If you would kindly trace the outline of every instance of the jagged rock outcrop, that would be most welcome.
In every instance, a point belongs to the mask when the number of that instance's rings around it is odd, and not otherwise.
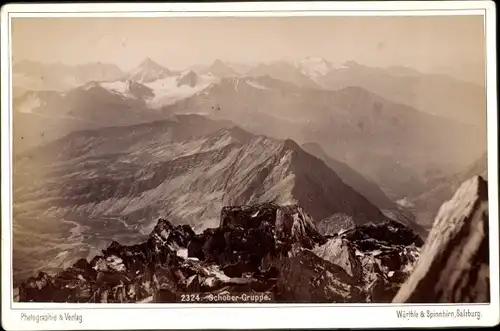
[[[361,262],[356,255],[356,249],[345,238],[331,238],[326,244],[313,249],[313,252],[319,257],[325,260],[341,267],[355,282],[359,282],[361,279],[363,270]]]
[[[188,241],[195,235],[190,227],[182,226],[173,226],[169,221],[160,219],[146,242],[136,245],[124,246],[113,240],[109,247],[103,250],[101,255],[96,256],[89,262],[83,259],[79,260],[71,267],[52,277],[42,272],[23,283],[19,289],[19,301],[56,302],[137,302],[152,296],[159,291],[163,292],[168,291],[175,293],[186,276],[179,270],[188,268],[183,263],[183,259],[178,256],[178,249],[187,245]]]
[[[418,259],[420,248],[423,244],[422,239],[411,229],[396,221],[388,221],[378,224],[369,224],[361,225],[339,233],[331,237],[325,245],[318,247],[313,250],[319,257],[341,267],[362,290],[363,296],[362,302],[390,302],[401,285],[411,273],[413,265]]]
[[[451,200],[442,205],[435,220],[433,227],[422,250],[420,258],[411,276],[401,288],[393,300],[394,303],[469,303],[490,302],[489,289],[490,285],[489,274],[488,206],[487,182],[479,176],[475,176],[461,185]]]
[[[279,206],[275,204],[261,204],[252,206],[236,206],[224,207],[221,212],[221,219],[219,228],[205,230],[188,248],[188,255],[202,259],[213,261],[219,265],[228,275],[238,276],[250,272],[266,272],[273,266],[266,266],[267,262],[286,256],[297,246],[309,249],[325,242],[325,238],[317,232],[309,215],[299,206],[294,205],[286,206]]]
[[[297,205],[292,205],[280,206],[270,203],[251,206],[246,206],[224,207],[221,212],[221,228],[236,228],[240,227],[247,228],[258,228],[267,227],[273,229],[273,234],[276,239],[276,245],[284,244],[282,245],[297,243],[306,248],[312,248],[315,244],[324,242],[324,237],[319,234],[315,227],[312,219],[302,207]]]
[[[201,293],[205,295],[232,292],[272,292],[275,302],[389,302],[405,278],[418,254],[421,239],[402,224],[393,222],[360,225],[329,237],[322,236],[316,229],[313,220],[301,206],[295,205],[280,206],[270,203],[248,206],[230,206],[222,208],[219,226],[197,234],[187,225],[175,226],[165,219],[160,219],[145,242],[135,245],[125,246],[115,241],[89,262],[82,258],[69,268],[53,276],[42,272],[22,283],[19,289],[19,301],[52,302],[178,302],[180,293]]]
[[[349,302],[363,302],[363,296],[359,287],[352,277],[339,266],[322,259],[310,251],[305,250],[300,252],[293,256],[286,259],[280,263],[279,272],[279,276],[277,280],[276,299],[282,302],[295,303],[330,303],[334,302],[338,303]]]

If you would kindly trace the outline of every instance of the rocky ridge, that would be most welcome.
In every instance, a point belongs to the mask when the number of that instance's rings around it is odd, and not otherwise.
[[[197,234],[187,225],[174,226],[168,220],[160,219],[146,241],[141,244],[126,246],[114,241],[102,253],[91,260],[80,259],[71,267],[53,276],[41,272],[22,283],[19,288],[18,300],[22,302],[100,302],[104,303],[133,302],[179,302],[181,293],[200,293],[205,296],[221,293],[266,292],[277,302],[390,302],[401,284],[409,274],[418,255],[422,240],[411,230],[398,222],[386,221],[376,224],[363,224],[330,236],[323,236],[317,231],[311,218],[303,208],[297,205],[280,206],[275,204],[260,204],[249,206],[230,206],[222,208],[219,226]]]
[[[485,303],[490,301],[489,233],[488,214],[488,186],[486,181],[479,176],[475,176],[462,184],[450,200],[442,205],[435,220],[433,227],[422,250],[421,256],[411,276],[400,290],[394,299],[394,303],[477,303],[481,302]]]

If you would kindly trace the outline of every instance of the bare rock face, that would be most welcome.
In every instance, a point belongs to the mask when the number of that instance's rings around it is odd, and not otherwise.
[[[323,259],[340,267],[346,272],[362,291],[362,299],[358,302],[389,303],[402,285],[410,275],[419,256],[420,248],[423,244],[422,240],[412,229],[401,223],[394,221],[387,221],[376,224],[365,224],[356,226],[332,236],[326,244],[313,249],[314,253]]]
[[[283,206],[267,203],[248,206],[228,206],[223,208],[221,212],[220,226],[215,229],[208,229],[191,243],[188,248],[188,255],[203,260],[212,261],[220,265],[223,271],[230,275],[237,277],[249,272],[255,272],[267,270],[273,266],[271,262],[268,268],[265,264],[265,260],[275,260],[293,253],[294,247],[311,249],[326,242],[325,238],[317,232],[312,220],[302,207],[295,205]]]
[[[354,281],[359,282],[362,276],[362,265],[356,254],[355,248],[346,240],[341,238],[332,238],[324,245],[316,247],[313,252],[320,257],[329,262],[337,265],[343,268],[343,269]]]
[[[490,283],[489,273],[488,207],[487,184],[481,177],[477,176],[463,183],[451,200],[443,204],[438,213],[431,231],[423,248],[419,259],[412,274],[393,299],[393,303],[482,303],[490,301],[489,292]]]
[[[308,250],[304,250],[293,256],[282,261],[279,274],[277,281],[276,297],[280,302],[299,303],[335,303],[358,302],[362,300],[361,290],[357,286],[356,282],[339,266],[322,259]]]
[[[276,239],[276,248],[282,247],[288,250],[292,244],[298,244],[303,247],[308,248],[313,248],[316,244],[325,242],[325,238],[317,231],[312,219],[304,210],[301,206],[295,205],[280,206],[275,204],[270,203],[250,206],[238,206],[224,207],[221,212],[221,228],[267,229],[271,230],[274,238]]]

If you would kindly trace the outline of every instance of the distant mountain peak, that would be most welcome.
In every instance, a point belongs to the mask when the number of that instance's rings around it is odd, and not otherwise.
[[[212,75],[215,76],[223,78],[226,77],[238,77],[239,73],[219,59],[216,59],[207,69],[207,73]]]
[[[162,66],[153,60],[149,57],[146,57],[139,65],[139,67],[162,67]]]
[[[220,59],[216,59],[210,66],[209,68],[212,69],[218,69],[222,68],[227,69],[233,70],[221,60]]]
[[[150,58],[148,57],[142,61],[136,68],[131,71],[128,79],[139,82],[144,83],[150,82],[168,77],[172,75],[172,72],[168,69],[159,64]]]
[[[323,58],[319,57],[306,57],[299,62],[298,67],[302,73],[318,83],[319,83],[318,79],[324,77],[330,73],[334,68],[332,64]]]
[[[225,64],[221,59],[217,59],[211,64],[214,65],[225,65]]]

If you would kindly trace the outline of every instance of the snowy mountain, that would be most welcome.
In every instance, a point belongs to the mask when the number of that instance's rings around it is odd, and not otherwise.
[[[334,68],[332,64],[326,60],[322,58],[314,57],[306,57],[299,62],[297,66],[303,74],[311,78],[317,83],[321,86],[321,78],[329,74]]]
[[[373,67],[361,64],[355,61],[347,61],[341,65],[335,66],[330,62],[320,57],[307,57],[293,64],[283,61],[266,64],[261,64],[248,71],[247,75],[252,77],[267,76],[293,83],[298,86],[320,89],[337,90],[349,87],[360,87],[388,99],[431,114],[445,117],[485,129],[486,121],[484,90],[483,86],[460,80],[445,74],[435,74],[423,73],[409,67],[400,66],[380,67]]]
[[[91,81],[74,88],[63,91],[46,91],[15,89],[13,106],[17,120],[15,125],[19,134],[15,138],[16,153],[35,145],[52,140],[74,131],[106,126],[127,125],[163,119],[168,114],[161,112],[163,108],[201,93],[220,81],[217,77],[206,75],[198,75],[192,71],[188,71],[176,74],[165,69],[160,68],[151,61],[146,59],[131,75],[133,79],[122,78],[108,81]],[[166,77],[157,79],[154,77]]]
[[[208,75],[199,75],[190,70],[177,74],[170,73],[169,76],[141,83],[134,81],[134,86],[142,86],[150,92],[146,98],[140,97],[150,108],[155,109],[164,107],[202,92],[206,89],[219,82],[219,78]],[[100,83],[100,86],[115,93],[119,93],[126,97],[131,97],[128,86],[130,80],[126,81],[119,81],[104,83]]]
[[[136,82],[143,83],[147,83],[166,78],[172,76],[172,72],[168,69],[162,66],[151,59],[146,57],[136,68],[132,70],[128,73],[128,79]]]
[[[150,89],[140,84],[129,81],[125,82],[118,81],[113,83],[91,82],[63,93],[52,91],[27,91],[13,100],[14,129],[16,133],[13,138],[14,150],[15,155],[26,149],[58,138],[74,131],[110,126],[127,125],[157,120],[165,116],[147,107],[147,101],[153,97]]]
[[[238,77],[242,75],[239,73],[230,66],[226,64],[222,61],[220,59],[216,59],[210,66],[202,70],[202,74],[209,75],[220,78]]]

